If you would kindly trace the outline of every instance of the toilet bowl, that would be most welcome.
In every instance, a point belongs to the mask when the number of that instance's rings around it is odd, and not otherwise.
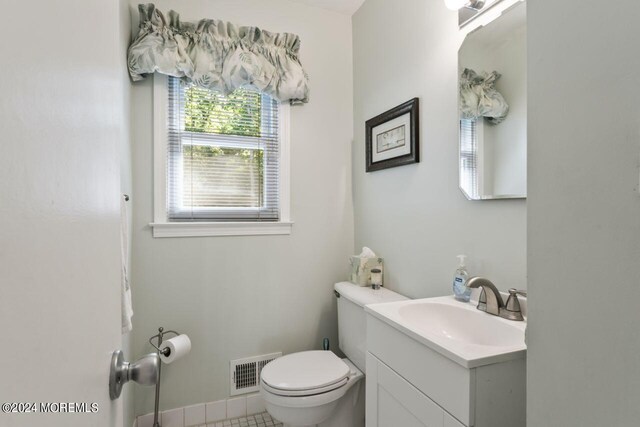
[[[363,427],[365,423],[365,380],[363,372],[365,368],[365,356],[366,318],[363,307],[368,304],[397,301],[407,298],[384,288],[377,290],[359,286],[346,282],[341,282],[334,286],[337,299],[339,347],[348,358],[341,359],[330,351],[318,350],[288,354],[269,363],[262,369],[260,377],[260,392],[264,400],[266,409],[272,417],[284,423],[285,427]]]
[[[364,425],[364,374],[347,359],[341,359],[329,351],[306,351],[281,357],[265,366],[261,374],[260,391],[263,397],[267,411],[286,426],[353,427]]]

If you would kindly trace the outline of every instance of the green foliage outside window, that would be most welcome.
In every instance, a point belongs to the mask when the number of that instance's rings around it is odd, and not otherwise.
[[[261,133],[261,107],[262,101],[260,93],[244,89],[239,89],[226,96],[221,93],[191,86],[185,89],[185,131],[259,137]]]
[[[261,206],[264,177],[264,150],[259,148],[253,149],[234,148],[216,145],[207,145],[195,144],[183,147],[185,194],[194,206]],[[188,132],[249,137],[260,137],[262,126],[262,97],[259,92],[243,89],[239,89],[228,95],[187,85],[184,89],[184,130]],[[225,175],[210,173],[212,169],[224,170]],[[234,198],[228,195],[235,194]]]
[[[228,95],[190,85],[185,90],[185,98],[184,115],[185,131],[229,135],[256,137],[261,136],[261,119],[262,95],[258,92],[240,88]],[[232,155],[240,156],[249,161],[256,157],[262,171],[263,150],[249,150],[229,149],[213,146],[196,146],[192,155],[207,156]]]

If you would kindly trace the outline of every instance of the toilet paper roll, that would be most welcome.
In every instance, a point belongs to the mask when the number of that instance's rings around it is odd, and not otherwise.
[[[181,334],[166,341],[159,347],[163,350],[160,355],[161,360],[165,363],[169,364],[178,359],[184,356],[190,352],[191,348],[191,342],[188,336],[184,334]]]

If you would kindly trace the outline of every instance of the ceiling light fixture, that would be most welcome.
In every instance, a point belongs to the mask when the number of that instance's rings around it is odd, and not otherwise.
[[[485,4],[485,0],[444,0],[446,7],[452,10],[458,10],[464,7],[476,10],[480,10]]]

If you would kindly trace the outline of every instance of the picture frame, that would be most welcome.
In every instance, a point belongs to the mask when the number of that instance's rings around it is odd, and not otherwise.
[[[366,172],[370,172],[419,162],[419,98],[414,98],[366,121],[365,128]]]

